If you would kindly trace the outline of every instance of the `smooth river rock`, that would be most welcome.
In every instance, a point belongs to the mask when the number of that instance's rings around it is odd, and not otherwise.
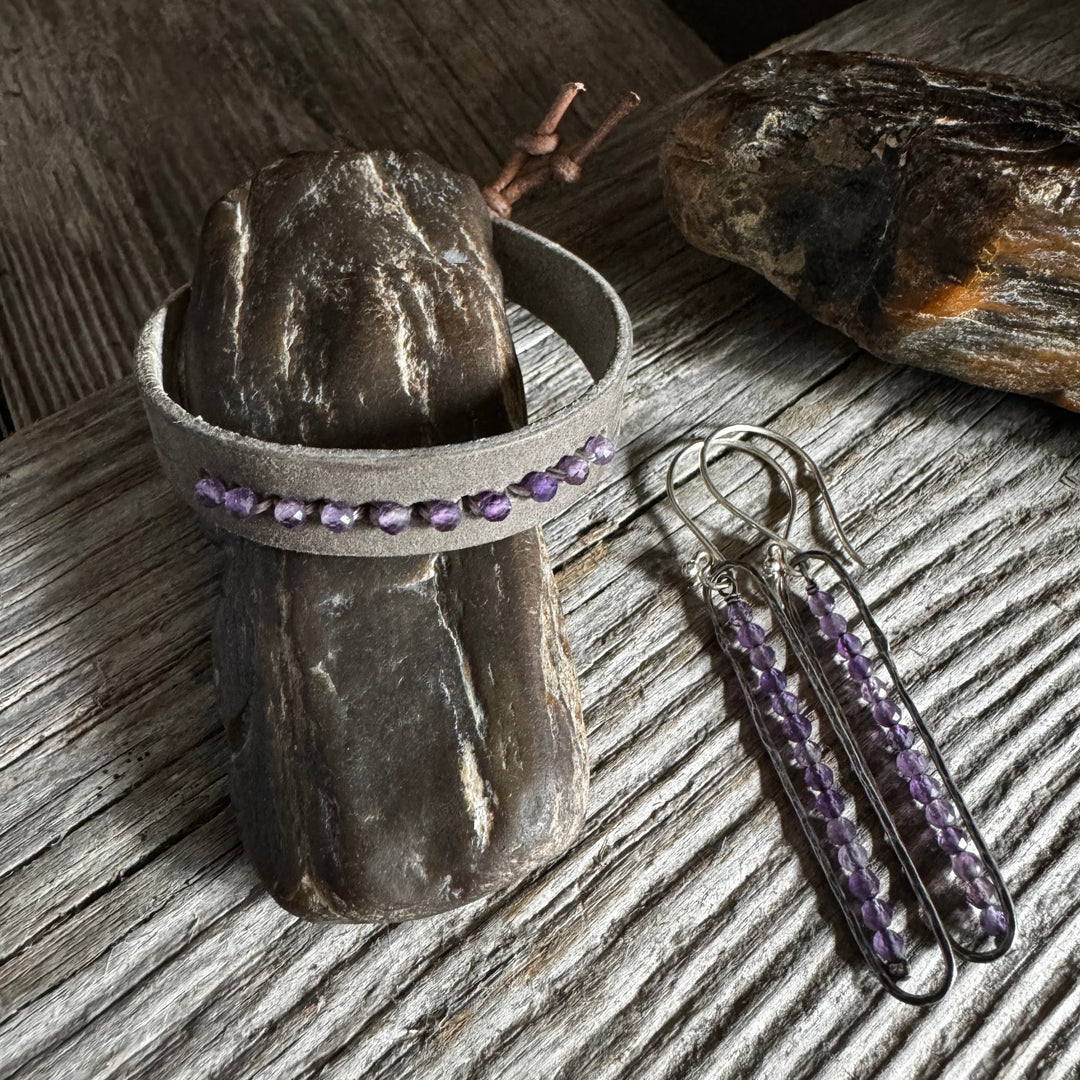
[[[232,751],[232,796],[245,848],[268,889],[289,910],[308,919],[366,921],[413,919],[467,903],[514,882],[567,847],[580,827],[587,789],[587,758],[578,689],[542,537],[536,529],[483,547],[431,556],[378,558],[322,557],[275,550],[231,538],[214,641],[215,675]],[[475,183],[416,153],[296,154],[264,169],[209,210],[177,358],[186,406],[215,424],[265,439],[318,446],[411,447],[467,440],[508,430],[525,422],[524,394],[503,305],[500,271],[490,252],[490,217]]]
[[[807,52],[753,58],[734,66],[695,101],[664,143],[660,164],[670,213],[686,237],[703,250],[752,267],[823,322],[838,328],[878,357],[941,371],[978,384],[1044,397],[1070,409],[1080,409],[1080,96],[1016,78],[945,70],[902,58],[849,53]]]

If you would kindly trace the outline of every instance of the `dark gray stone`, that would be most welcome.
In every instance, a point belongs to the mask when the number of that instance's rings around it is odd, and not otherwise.
[[[232,792],[245,847],[271,893],[288,910],[310,919],[377,921],[421,917],[476,899],[515,881],[565,848],[580,827],[587,787],[587,762],[578,690],[542,537],[536,529],[487,546],[431,556],[370,559],[310,556],[231,540],[214,645],[219,696],[233,751]],[[299,154],[270,166],[216,204],[207,216],[180,347],[181,379],[187,407],[217,425],[279,442],[348,447],[411,447],[465,440],[508,430],[525,420],[524,395],[503,306],[501,276],[490,252],[491,221],[475,183],[416,153]]]

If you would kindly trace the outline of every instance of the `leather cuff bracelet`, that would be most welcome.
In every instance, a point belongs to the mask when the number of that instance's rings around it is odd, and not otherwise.
[[[185,286],[151,316],[140,336],[135,356],[136,376],[162,467],[179,494],[208,522],[260,544],[309,553],[360,556],[420,554],[479,545],[534,527],[561,511],[594,484],[597,466],[610,460],[619,423],[632,339],[629,316],[614,289],[591,267],[555,243],[508,221],[493,221],[493,250],[501,267],[506,295],[552,327],[582,359],[595,384],[545,420],[499,436],[433,447],[391,450],[320,448],[269,442],[219,428],[186,411],[165,389],[175,341],[189,297]]]

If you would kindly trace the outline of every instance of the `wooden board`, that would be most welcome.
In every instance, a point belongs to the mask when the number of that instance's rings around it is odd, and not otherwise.
[[[584,184],[580,201],[536,204],[523,215],[592,260],[624,294],[638,338],[621,450],[595,497],[561,515],[547,530],[583,689],[594,781],[583,835],[560,860],[504,896],[434,919],[388,927],[314,927],[292,920],[264,895],[239,848],[226,794],[226,746],[213,714],[209,640],[217,557],[160,479],[130,381],[122,381],[0,444],[0,597],[7,630],[0,648],[0,958],[0,1075],[24,1078],[735,1077],[1072,1077],[1080,1066],[1080,742],[1076,619],[1080,602],[1080,420],[1051,407],[877,362],[815,323],[750,273],[688,249],[662,214],[653,158],[675,108],[639,116],[604,154],[604,176]],[[735,696],[699,604],[679,572],[695,547],[664,501],[663,476],[670,453],[692,434],[737,419],[768,424],[800,439],[831,473],[836,499],[871,566],[860,578],[1012,886],[1022,929],[1014,952],[992,967],[962,966],[950,998],[929,1012],[889,999],[860,967]],[[868,2],[801,39],[1078,81],[1074,61],[1080,38],[1071,2]],[[552,339],[521,314],[514,319],[533,394],[565,395],[573,382]],[[730,487],[745,498],[750,469],[730,468]]]

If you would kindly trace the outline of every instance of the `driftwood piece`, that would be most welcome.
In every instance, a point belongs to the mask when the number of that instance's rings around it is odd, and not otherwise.
[[[740,62],[707,90],[679,121],[660,154],[667,201],[677,225],[694,245],[760,272],[820,320],[840,329],[880,358],[937,370],[978,384],[1047,398],[1070,409],[1080,409],[1080,95],[1027,80],[954,71],[903,58],[854,53],[786,52]]]

